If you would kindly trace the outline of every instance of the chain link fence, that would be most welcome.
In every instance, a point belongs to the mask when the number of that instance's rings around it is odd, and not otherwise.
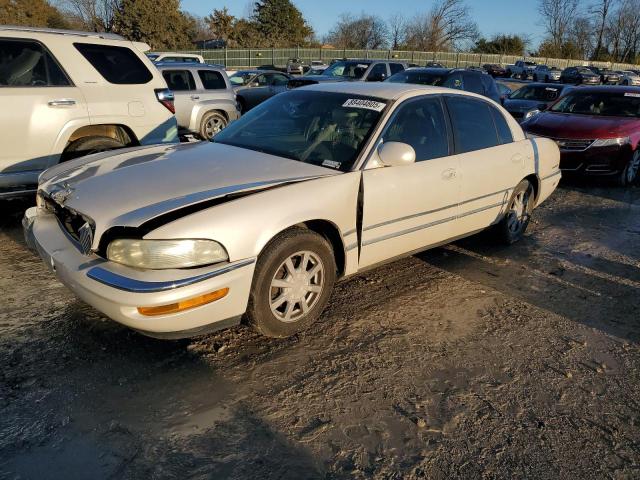
[[[430,61],[438,62],[449,68],[476,66],[487,64],[498,64],[505,66],[520,60],[532,61],[562,69],[572,66],[591,65],[601,68],[607,67],[616,70],[638,69],[638,65],[606,62],[589,62],[582,60],[491,54],[479,54],[459,52],[429,52],[411,51],[377,50],[325,49],[319,48],[257,49],[229,49],[181,50],[180,53],[193,53],[202,55],[207,63],[223,64],[227,69],[251,68],[263,65],[271,65],[284,67],[290,58],[299,58],[308,63],[314,60],[329,62],[334,59],[350,58],[355,59],[373,59],[398,60],[423,66]]]

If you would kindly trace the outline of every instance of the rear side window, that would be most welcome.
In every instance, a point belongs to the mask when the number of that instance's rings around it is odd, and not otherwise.
[[[382,136],[383,142],[401,142],[411,145],[416,153],[416,161],[423,161],[447,156],[449,152],[449,143],[445,118],[440,99],[433,98],[421,98],[417,100],[411,100],[400,106]]]
[[[497,133],[490,106],[486,103],[482,101],[469,98],[453,97],[448,97],[446,100],[451,118],[453,129],[456,153],[464,153],[493,147],[501,144],[498,140]]]
[[[404,66],[402,64],[396,63],[390,63],[389,66],[391,75],[393,75],[404,70]]]
[[[209,90],[227,89],[226,83],[221,73],[215,71],[209,70],[199,70],[198,73],[203,85],[204,89]]]
[[[75,47],[108,82],[114,84],[146,84],[154,77],[145,65],[131,49],[124,47],[105,45],[81,43],[74,43]]]
[[[44,46],[37,42],[25,40],[0,39],[0,86],[23,87],[71,86],[71,82],[51,54]]]
[[[162,73],[165,80],[169,88],[174,91],[187,91],[196,89],[194,79],[190,71],[184,70],[164,70]]]
[[[513,138],[511,130],[507,122],[502,114],[495,108],[489,107],[493,116],[499,140],[501,144],[513,143]]]
[[[373,81],[380,81],[386,78],[387,73],[386,64],[378,63],[372,68],[367,77],[368,80]]]

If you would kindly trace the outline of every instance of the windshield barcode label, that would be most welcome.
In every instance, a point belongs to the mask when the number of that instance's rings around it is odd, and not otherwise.
[[[343,107],[350,108],[360,108],[372,110],[380,112],[385,108],[386,104],[384,103],[369,100],[357,99],[348,99],[343,105]]]

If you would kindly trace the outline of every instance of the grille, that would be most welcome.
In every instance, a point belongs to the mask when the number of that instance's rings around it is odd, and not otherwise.
[[[44,197],[45,208],[55,214],[60,224],[65,231],[76,243],[81,252],[85,254],[90,254],[93,241],[93,229],[89,221],[81,215],[52,201],[49,197]]]
[[[563,139],[559,138],[547,137],[556,142],[561,151],[583,151],[587,149],[592,145],[595,140],[591,139]]]

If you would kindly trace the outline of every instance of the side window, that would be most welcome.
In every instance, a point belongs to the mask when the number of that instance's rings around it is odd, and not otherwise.
[[[70,86],[71,82],[50,53],[38,42],[24,40],[2,39],[0,43],[0,86],[29,87],[64,86]]]
[[[202,82],[204,89],[209,90],[213,90],[226,89],[227,87],[226,83],[221,73],[216,71],[210,70],[199,70],[198,74]]]
[[[194,79],[192,75],[189,71],[183,70],[164,70],[162,73],[165,80],[169,88],[174,91],[184,91],[195,90],[195,84]]]
[[[382,81],[387,77],[387,73],[386,64],[378,63],[372,68],[367,77],[367,81]]]
[[[272,85],[277,86],[285,85],[288,83],[289,79],[284,75],[278,74],[274,74],[273,76]]]
[[[464,76],[464,90],[475,93],[481,95],[486,95],[487,93],[482,82],[480,75],[468,74]]]
[[[442,86],[447,88],[451,88],[461,90],[465,90],[465,85],[464,81],[463,76],[460,72],[454,72],[447,77]]]
[[[102,75],[104,79],[113,84],[145,84],[152,80],[153,76],[145,65],[131,49],[124,47],[106,45],[82,43],[74,43],[75,47],[96,70]]]
[[[456,97],[447,97],[446,100],[451,118],[453,129],[456,153],[465,153],[492,147],[499,145],[496,129],[489,105],[483,101],[470,98]]]
[[[389,64],[390,70],[390,74],[393,75],[404,70],[404,66],[402,64],[396,63],[391,63]]]
[[[416,153],[416,161],[423,161],[447,156],[449,152],[449,146],[446,122],[441,102],[438,98],[430,98],[426,97],[415,100],[409,100],[396,111],[393,118],[387,126],[382,136],[383,142],[402,142],[411,145]]]
[[[257,83],[259,87],[267,86],[269,85],[269,81],[270,75],[266,75],[264,74],[259,76],[255,79],[253,83]]]
[[[513,142],[513,138],[511,130],[509,126],[502,113],[496,108],[490,107],[491,112],[494,120],[497,131],[500,144],[507,144]]]

